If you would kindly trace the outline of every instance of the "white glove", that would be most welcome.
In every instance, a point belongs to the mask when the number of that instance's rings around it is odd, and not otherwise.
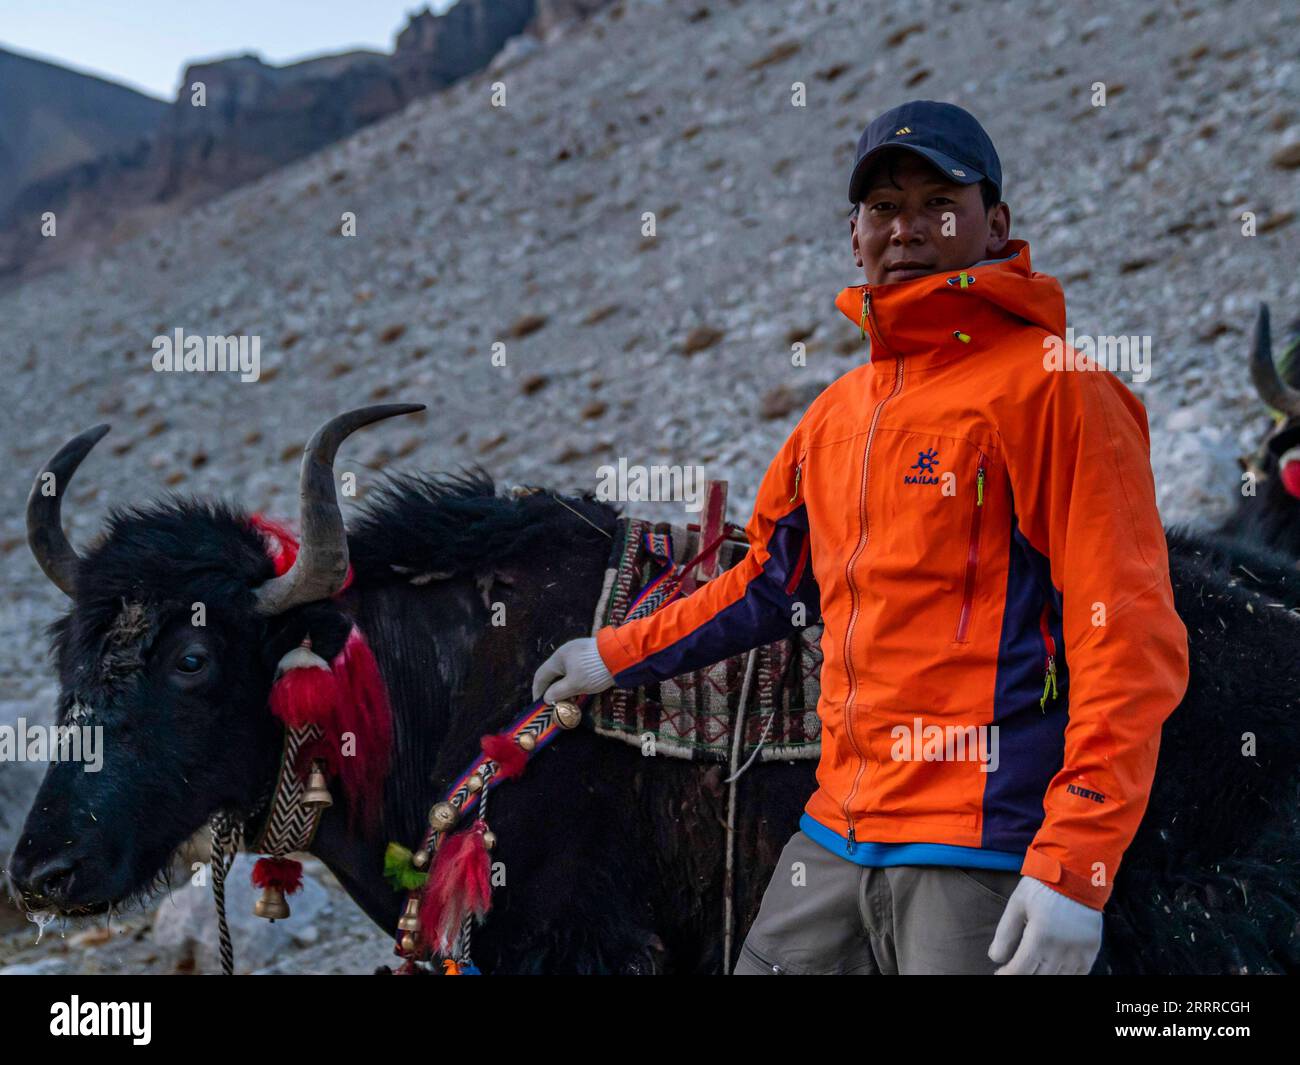
[[[597,651],[597,644],[595,638],[583,638],[569,641],[557,649],[537,670],[533,679],[532,693],[534,699],[545,697],[546,702],[552,703],[584,693],[593,694],[601,692],[613,686],[614,680]]]
[[[996,931],[988,956],[1002,967],[996,970],[997,975],[1059,975],[1088,974],[1102,943],[1103,916],[1101,912],[1061,894],[1042,882],[1027,876],[1022,878],[1009,899]]]

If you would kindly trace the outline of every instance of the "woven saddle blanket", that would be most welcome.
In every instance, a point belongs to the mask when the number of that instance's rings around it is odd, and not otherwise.
[[[755,651],[745,705],[740,704],[751,652],[639,689],[610,689],[589,702],[590,720],[597,733],[625,741],[653,753],[694,760],[729,762],[739,729],[738,761],[816,759],[820,754],[820,721],[816,713],[819,691],[821,625],[817,623]],[[649,613],[686,594],[680,587],[683,565],[700,554],[700,530],[624,517],[618,523],[593,624],[593,634],[605,624],[617,625]],[[737,565],[749,548],[742,531],[729,534],[719,545],[718,573]]]

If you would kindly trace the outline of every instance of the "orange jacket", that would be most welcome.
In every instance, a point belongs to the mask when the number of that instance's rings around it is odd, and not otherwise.
[[[767,469],[747,529],[751,549],[739,564],[649,617],[599,631],[597,648],[619,686],[632,687],[706,665],[789,633],[796,624],[823,621],[821,689],[822,753],[808,815],[850,842],[949,844],[1025,855],[1020,871],[1093,908],[1102,907],[1149,798],[1162,723],[1183,697],[1188,678],[1187,632],[1173,606],[1165,535],[1157,512],[1145,409],[1119,379],[1105,369],[1047,369],[1045,351],[1065,330],[1064,298],[1057,280],[1031,270],[1028,245],[1013,240],[1005,260],[888,285],[846,287],[835,305],[871,336],[871,360],[839,378],[814,401]]]

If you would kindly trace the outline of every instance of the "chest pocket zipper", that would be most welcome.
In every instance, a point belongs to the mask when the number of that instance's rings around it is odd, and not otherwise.
[[[981,450],[976,481],[976,497],[968,549],[963,587],[963,595],[954,642],[962,643],[967,641],[975,587],[984,501],[985,480],[986,476],[985,457]]]
[[[1045,676],[1043,693],[1040,699],[1040,709],[1046,714],[1046,703],[1050,695],[1051,699],[1055,701],[1058,695],[1057,686],[1057,673],[1055,659],[1055,642],[1048,623],[1049,605],[1045,604],[1040,619],[1040,631],[1042,636],[1046,658]]]

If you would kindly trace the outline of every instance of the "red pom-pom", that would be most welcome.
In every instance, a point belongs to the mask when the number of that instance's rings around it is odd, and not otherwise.
[[[327,730],[335,715],[341,696],[339,683],[330,669],[311,666],[288,668],[274,683],[270,692],[269,707],[272,713],[289,728],[300,728],[310,724],[316,724]]]
[[[250,523],[261,534],[274,568],[275,575],[280,576],[287,572],[296,560],[299,550],[299,540],[286,525],[274,521],[258,513],[251,516]],[[350,586],[353,579],[353,571],[350,565],[340,592]]]
[[[300,862],[290,859],[262,857],[256,862],[251,873],[252,884],[259,888],[278,888],[286,895],[293,894],[302,887],[302,866]]]
[[[484,839],[486,824],[481,818],[468,828],[445,838],[438,849],[425,888],[420,910],[421,931],[423,940],[442,953],[448,952],[466,916],[471,915],[481,919],[490,908],[490,862]]]
[[[1300,498],[1300,449],[1293,448],[1284,453],[1281,457],[1279,465],[1279,474],[1281,482],[1290,495]]]
[[[521,776],[528,762],[528,755],[509,732],[482,736],[481,747],[485,754],[498,764],[499,769],[493,780],[503,781]]]

